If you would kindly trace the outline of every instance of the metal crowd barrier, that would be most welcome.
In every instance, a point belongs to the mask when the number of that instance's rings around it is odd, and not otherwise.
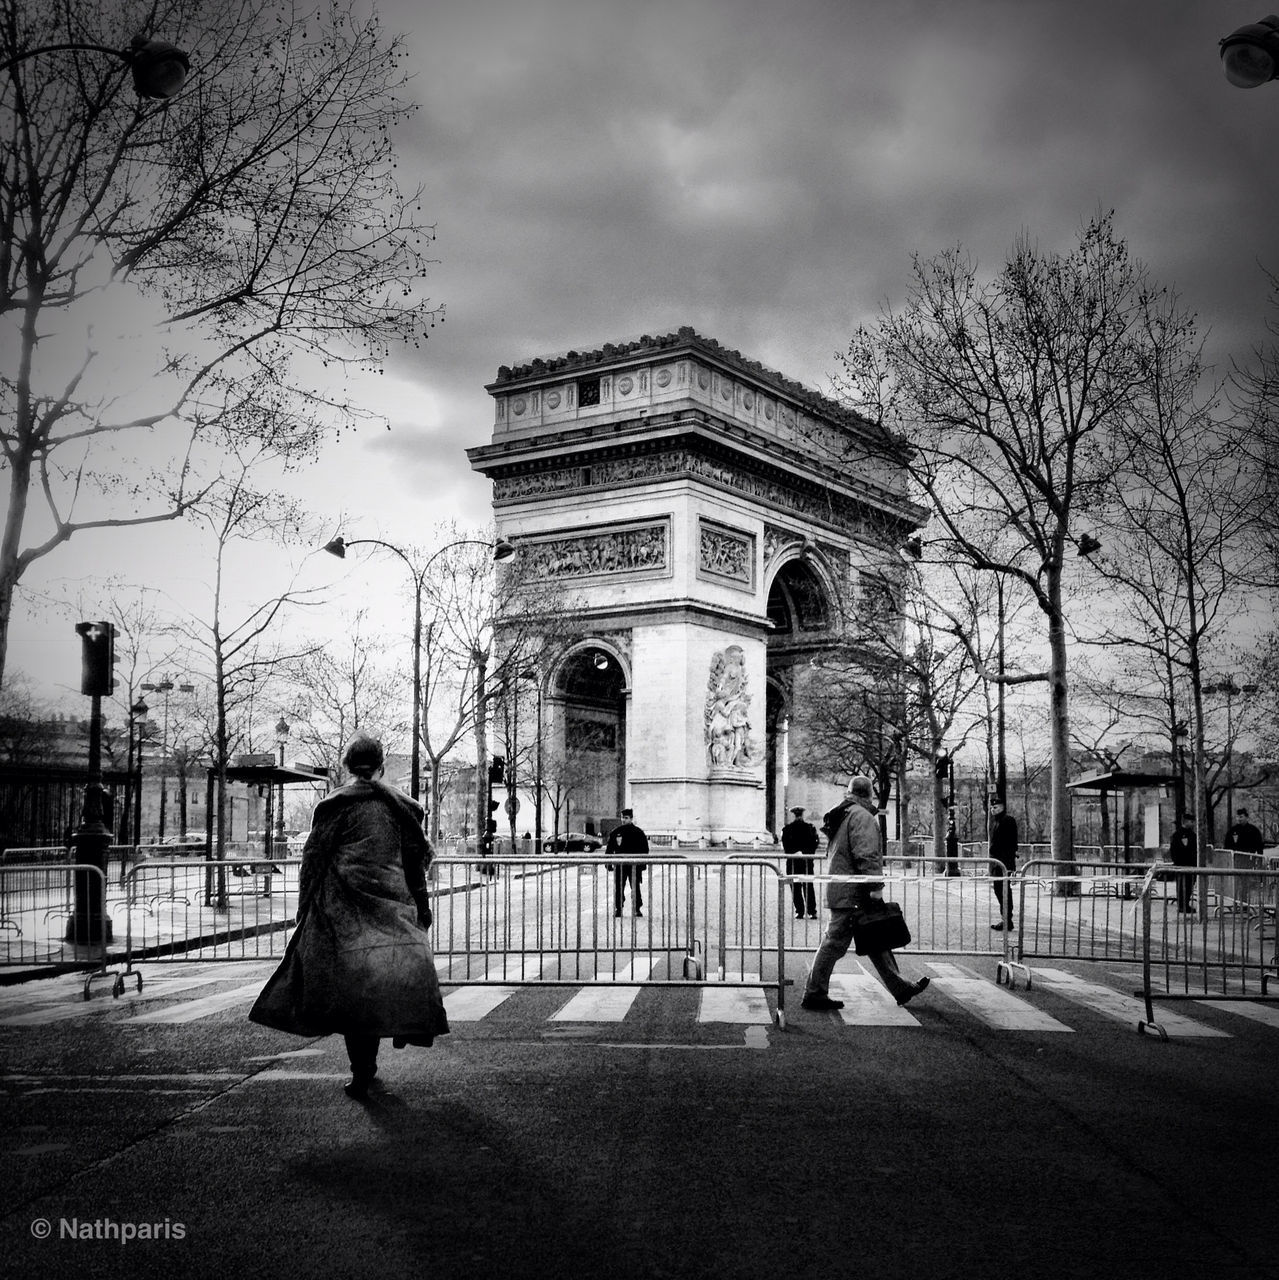
[[[1138,1033],[1152,1032],[1167,1041],[1167,1031],[1155,1020],[1154,1001],[1254,1001],[1268,997],[1270,980],[1279,976],[1279,938],[1275,929],[1279,911],[1279,871],[1253,869],[1236,864],[1249,855],[1237,855],[1231,868],[1157,866],[1150,868],[1141,885],[1142,983],[1147,1016],[1137,1024]],[[1175,877],[1184,877],[1189,892],[1190,910],[1168,909],[1170,900],[1176,906]],[[1158,872],[1172,870],[1173,898],[1159,894]]]
[[[135,965],[138,960],[224,961],[277,959],[282,956],[297,913],[297,882],[302,858],[248,861],[189,859],[145,859],[130,868],[124,878],[125,897],[119,905],[125,914],[126,966],[113,994],[120,995],[130,977],[141,991],[142,977]]]
[[[915,859],[915,867],[890,856],[883,871],[872,875],[815,875],[811,877],[783,877],[783,883],[808,882],[823,886],[830,883],[883,884],[882,898],[899,903],[912,936],[910,952],[937,955],[994,956],[1007,963],[1010,949],[1009,932],[990,928],[1001,917],[994,885],[1011,878],[1001,862],[984,857],[966,856],[951,861],[958,862],[960,875],[932,874]],[[817,894],[822,919],[826,915],[824,891]],[[821,934],[814,941],[814,949],[821,939]]]
[[[1015,954],[996,976],[1013,988],[1020,973],[1028,989],[1034,982],[1027,959],[1073,959],[1139,962],[1143,951],[1137,900],[1145,877],[1151,870],[1151,864],[1073,861],[1074,874],[1062,875],[1061,864],[1049,859],[1033,859],[1019,866],[1012,877],[1017,924]]]
[[[107,976],[107,941],[105,926],[98,940],[79,942],[67,938],[78,904],[98,904],[104,925],[107,920],[106,876],[100,867],[89,864],[15,863],[0,865],[0,966],[12,967],[47,966],[55,969],[92,967],[84,982],[84,998],[88,1000],[92,981]]]
[[[586,985],[621,982],[639,986],[685,986],[691,984],[775,988],[779,1025],[784,1026],[786,976],[783,916],[791,904],[774,859],[747,855],[714,856],[653,853],[643,855],[642,914],[634,914],[633,882],[626,887],[621,916],[615,914],[615,877],[602,855],[440,857],[432,864],[433,944],[441,980],[452,985]]]

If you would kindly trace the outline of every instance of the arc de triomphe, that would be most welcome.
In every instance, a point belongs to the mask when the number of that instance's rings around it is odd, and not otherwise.
[[[906,497],[903,448],[834,403],[685,327],[677,332],[501,367],[489,390],[495,406],[492,442],[467,451],[473,469],[491,478],[497,535],[517,543],[522,576],[553,585],[573,601],[574,639],[562,646],[543,679],[547,757],[572,785],[571,826],[605,828],[626,803],[652,837],[684,843],[752,842],[779,830],[794,804],[818,814],[843,791],[839,777],[802,773],[790,763],[800,754],[811,657],[829,645],[858,603],[861,574],[890,561],[923,515]]]

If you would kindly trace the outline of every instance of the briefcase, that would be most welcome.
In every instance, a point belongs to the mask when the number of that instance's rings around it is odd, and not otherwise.
[[[911,935],[899,904],[887,900],[854,911],[852,919],[852,929],[856,955],[865,955],[894,950],[908,945],[911,941]]]

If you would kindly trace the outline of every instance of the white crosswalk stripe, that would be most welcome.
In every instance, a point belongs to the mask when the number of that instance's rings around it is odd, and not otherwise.
[[[829,984],[829,995],[844,1002],[844,1008],[838,1011],[842,1022],[855,1026],[880,1026],[919,1027],[920,1023],[905,1007],[899,1007],[875,975],[859,968],[857,972],[835,972]]]
[[[1069,1032],[1073,1029],[1032,1005],[1029,1001],[962,969],[954,964],[937,962],[930,965],[932,982],[931,988],[964,1004],[967,1009],[989,1025],[1000,1030]]]
[[[702,988],[698,1018],[698,1023],[771,1024],[772,1020],[764,989],[757,987],[746,987],[709,985]],[[726,981],[759,982],[759,974],[726,975]]]
[[[851,1032],[870,1027],[922,1029],[928,1022],[926,1010],[945,1001],[999,1032],[1073,1032],[1088,1026],[1055,1009],[1056,1017],[1036,1005],[1034,989],[1045,990],[1088,1016],[1097,1016],[1134,1029],[1146,1015],[1143,999],[1059,968],[1034,966],[1032,991],[1016,994],[961,965],[935,960],[919,966],[932,978],[928,993],[908,1009],[897,1006],[869,967],[847,956],[831,980],[830,995],[845,1002],[836,1022]],[[130,986],[119,1000],[100,993],[87,1002],[81,998],[80,983],[44,987],[0,1003],[0,1029],[38,1028],[94,1018],[136,1029],[184,1025],[219,1016],[243,1016],[275,965],[272,961],[245,965],[188,966],[167,971],[158,965],[146,972],[141,993]],[[447,1014],[454,1025],[477,1024],[502,1009],[518,1019],[522,1001],[542,988],[533,985],[546,967],[542,956],[487,957],[489,967],[466,970],[465,960],[445,960],[440,964]],[[620,1024],[640,1016],[635,1010],[656,967],[653,957],[641,956],[611,973],[603,970],[596,982],[558,989],[565,995],[549,1013],[541,1001],[536,1017],[555,1024]],[[756,973],[727,973],[724,981],[696,986],[696,1023],[766,1027],[774,1023],[770,997],[776,990]],[[1156,1002],[1156,1019],[1171,1037],[1230,1038],[1230,1033]],[[1259,1023],[1279,1030],[1279,1004],[1206,1001],[1192,1004]],[[800,1004],[801,981],[787,994],[787,1016],[793,1017]],[[190,998],[175,998],[219,982],[224,988]],[[1110,981],[1124,982],[1123,974],[1109,974]],[[498,981],[470,983],[484,975]],[[549,978],[558,974],[552,962]]]
[[[1032,970],[1034,983],[1043,983],[1052,990],[1108,1018],[1134,1027],[1146,1017],[1145,1001],[1062,970],[1046,967],[1036,967]],[[1229,1038],[1228,1033],[1160,1007],[1157,1012],[1157,1020],[1170,1036],[1212,1038]]]

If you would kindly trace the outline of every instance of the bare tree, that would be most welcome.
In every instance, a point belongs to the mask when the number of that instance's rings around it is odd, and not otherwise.
[[[1129,439],[1118,429],[1131,419],[1134,399],[1144,390],[1150,337],[1141,325],[1152,286],[1113,229],[1111,217],[1098,215],[1083,228],[1075,249],[1064,254],[1042,252],[1023,235],[995,279],[982,284],[974,263],[952,249],[927,262],[915,259],[913,281],[901,311],[886,310],[876,325],[858,330],[843,358],[839,388],[855,410],[894,433],[909,436],[916,449],[908,465],[955,557],[1018,584],[1034,600],[1042,621],[1048,662],[1038,676],[1048,685],[1052,755],[1052,854],[1062,872],[1072,871],[1069,777],[1068,611],[1071,557],[1096,543],[1082,523],[1103,507]]]
[[[224,859],[227,835],[227,770],[239,736],[251,730],[255,719],[252,704],[270,681],[280,682],[281,672],[316,646],[305,643],[287,650],[274,641],[272,632],[285,613],[295,607],[319,603],[315,591],[290,585],[257,604],[241,607],[238,618],[227,618],[233,608],[227,552],[237,543],[268,538],[279,544],[291,535],[300,542],[313,544],[314,538],[299,537],[301,516],[296,504],[278,494],[258,491],[251,480],[269,446],[259,445],[236,457],[237,466],[203,498],[197,512],[215,541],[212,592],[208,615],[191,619],[177,628],[192,652],[202,652],[213,692],[211,733],[215,796],[215,835],[218,862]],[[218,906],[225,903],[225,884],[218,882]]]
[[[403,46],[346,0],[308,4],[258,0],[62,0],[58,3],[0,2],[0,130],[0,312],[11,327],[0,361],[0,444],[9,474],[7,511],[0,543],[0,682],[3,678],[14,588],[33,563],[81,531],[169,520],[185,513],[208,488],[203,465],[230,435],[256,430],[264,408],[293,418],[313,446],[328,431],[368,416],[341,387],[343,366],[378,368],[392,343],[420,344],[440,316],[421,291],[433,229],[422,221],[418,193],[399,188],[389,133],[414,107],[401,100]],[[190,57],[192,75],[178,96],[155,105],[132,95],[124,61],[96,51],[26,52],[71,43],[124,47],[139,29],[178,41]],[[35,533],[24,543],[34,503],[41,504]]]
[[[403,712],[403,681],[386,672],[387,644],[366,634],[368,611],[360,608],[335,638],[286,664],[284,677],[295,691],[292,737],[307,752],[311,763],[325,767],[332,783],[338,779],[341,750],[353,732],[362,727],[376,726],[390,754],[392,747],[386,740],[392,733],[405,734],[409,727]]]

